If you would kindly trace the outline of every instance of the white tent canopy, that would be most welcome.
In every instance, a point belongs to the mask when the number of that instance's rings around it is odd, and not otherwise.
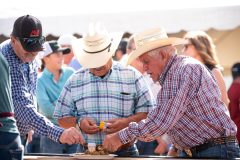
[[[25,14],[31,14],[38,17],[42,22],[44,34],[52,34],[58,36],[62,34],[71,33],[71,34],[78,33],[80,34],[86,31],[90,22],[101,22],[109,31],[134,32],[143,30],[147,28],[158,27],[164,27],[168,33],[173,33],[182,30],[206,30],[210,28],[213,28],[221,30],[232,29],[240,25],[240,2],[236,0],[221,0],[213,2],[206,0],[196,1],[184,0],[178,1],[168,0],[168,4],[163,4],[162,1],[156,0],[149,0],[145,1],[137,0],[123,0],[119,1],[107,0],[88,0],[88,2],[74,0],[62,1],[51,1],[43,0],[41,3],[28,0],[17,1],[19,0],[8,0],[7,5],[0,5],[4,7],[0,12],[0,33],[7,36],[11,33],[13,24],[16,18]],[[35,3],[38,3],[36,7],[31,5]]]

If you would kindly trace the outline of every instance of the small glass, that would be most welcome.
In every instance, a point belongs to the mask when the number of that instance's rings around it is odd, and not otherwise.
[[[96,151],[96,143],[88,143],[88,149],[90,153],[91,151],[91,153],[95,151]]]

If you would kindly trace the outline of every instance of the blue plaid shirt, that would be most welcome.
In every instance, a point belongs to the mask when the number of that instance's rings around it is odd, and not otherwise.
[[[77,116],[81,119],[86,117],[90,117],[94,119],[99,126],[100,121],[106,121],[115,118],[119,118],[128,117],[136,113],[141,112],[149,112],[156,104],[153,95],[150,90],[144,78],[139,72],[132,68],[128,68],[124,67],[118,63],[114,62],[112,67],[108,73],[104,78],[98,77],[90,73],[88,69],[81,69],[72,76],[65,85],[63,90],[56,105],[54,115],[56,118],[60,118],[68,116]],[[98,144],[102,144],[105,134],[101,132],[90,136],[83,134],[86,142],[94,142]]]
[[[10,40],[7,40],[0,45],[0,50],[7,60],[9,64],[10,68],[10,73],[11,77],[13,102],[14,106],[15,117],[17,121],[17,125],[21,135],[25,135],[31,128],[37,133],[41,135],[45,136],[57,142],[59,138],[63,131],[63,129],[58,127],[54,125],[46,118],[37,112],[36,95],[37,68],[38,67],[36,61],[29,63],[23,63],[16,55],[11,45]]]

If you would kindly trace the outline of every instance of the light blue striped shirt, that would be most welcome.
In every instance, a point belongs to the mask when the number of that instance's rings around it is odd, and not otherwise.
[[[57,120],[53,117],[53,113],[55,108],[56,102],[61,92],[64,85],[68,79],[74,72],[74,70],[68,67],[64,68],[62,68],[61,73],[61,75],[58,81],[56,83],[55,81],[52,73],[46,68],[44,70],[38,78],[37,83],[37,100],[39,107],[39,111],[55,124],[58,125]]]
[[[114,62],[112,67],[108,73],[104,78],[98,77],[90,73],[89,69],[81,69],[73,75],[65,85],[63,90],[56,105],[54,115],[56,118],[60,118],[68,116],[76,116],[81,119],[85,117],[90,117],[94,119],[98,125],[100,121],[106,121],[115,118],[119,118],[128,117],[136,113],[141,112],[149,112],[156,104],[152,93],[149,88],[149,87],[140,72],[137,71],[133,68],[127,68],[116,62]],[[83,134],[86,142],[94,142],[98,144],[102,144],[105,134],[100,132],[94,135],[89,138],[86,134]]]

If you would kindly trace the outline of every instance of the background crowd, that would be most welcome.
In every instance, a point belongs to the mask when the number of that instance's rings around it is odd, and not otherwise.
[[[17,19],[13,25],[13,30],[9,39],[0,44],[0,68],[3,75],[0,79],[0,95],[5,98],[0,100],[0,147],[0,154],[7,158],[14,157],[21,160],[24,153],[68,153],[85,152],[84,143],[93,143],[102,144],[119,156],[156,155],[186,156],[174,151],[183,149],[180,148],[192,140],[186,135],[185,143],[175,146],[177,139],[173,133],[186,134],[176,128],[187,122],[181,124],[179,119],[170,120],[176,111],[180,116],[182,112],[193,112],[204,114],[199,118],[214,117],[213,123],[221,123],[223,128],[214,127],[205,137],[218,138],[211,135],[218,131],[219,136],[231,137],[236,135],[238,142],[240,141],[240,121],[239,117],[240,111],[240,63],[236,62],[231,68],[233,81],[228,91],[222,75],[223,67],[220,65],[212,38],[203,31],[193,31],[189,32],[181,38],[170,41],[160,41],[154,34],[162,34],[163,30],[155,29],[149,29],[142,33],[137,33],[127,38],[122,38],[121,34],[117,35],[108,33],[104,27],[97,28],[93,25],[82,39],[69,35],[61,35],[58,40],[46,41],[42,33],[41,22],[35,17],[28,14]],[[177,87],[173,87],[173,85],[186,87],[190,90],[189,86],[204,93],[208,90],[212,94],[200,95],[196,100],[199,104],[210,103],[206,100],[213,100],[212,105],[218,107],[211,109],[207,108],[197,111],[187,111],[183,109],[178,113],[177,105],[196,105],[182,99],[187,98],[182,95],[178,97]],[[169,78],[161,67],[169,67],[169,63],[175,60],[182,66],[189,67],[186,63],[196,63],[196,73],[190,73],[194,76],[202,78],[193,85],[190,78],[181,80],[189,83],[183,84],[174,76]],[[116,135],[118,131],[122,142],[127,142],[117,150],[111,149],[105,140],[106,135]],[[140,48],[146,45],[149,36],[157,39],[140,53]],[[107,125],[103,130],[99,129],[100,121],[105,121]],[[183,100],[166,103],[175,96]],[[170,111],[160,105],[175,105]],[[194,97],[194,93],[190,91],[185,96]],[[168,46],[183,46],[177,50]],[[176,75],[185,73],[179,70],[175,70]],[[13,145],[9,147],[8,144],[12,143],[13,139],[17,139]],[[167,125],[157,126],[157,121]],[[163,59],[163,66],[156,60]],[[183,57],[191,57],[195,59],[185,60]],[[154,136],[147,140],[148,133]],[[202,133],[207,127],[198,129]],[[182,58],[174,58],[176,53]],[[162,80],[162,72],[167,76]],[[169,116],[162,121],[161,116]],[[142,131],[140,136],[135,130]],[[199,82],[199,89],[194,88]],[[212,109],[212,114],[205,113]],[[7,141],[3,140],[2,136],[7,137]],[[205,142],[200,140],[195,145]],[[115,137],[107,136],[107,140]],[[169,131],[166,126],[174,129]],[[156,49],[164,47],[163,51]],[[173,74],[171,68],[168,73]],[[206,127],[211,124],[206,122]],[[217,119],[214,115],[220,115]],[[177,93],[173,95],[168,92]],[[231,139],[230,144],[235,140]],[[144,36],[148,38],[142,40]],[[156,72],[161,73],[156,76]],[[166,79],[166,83],[162,82]]]

